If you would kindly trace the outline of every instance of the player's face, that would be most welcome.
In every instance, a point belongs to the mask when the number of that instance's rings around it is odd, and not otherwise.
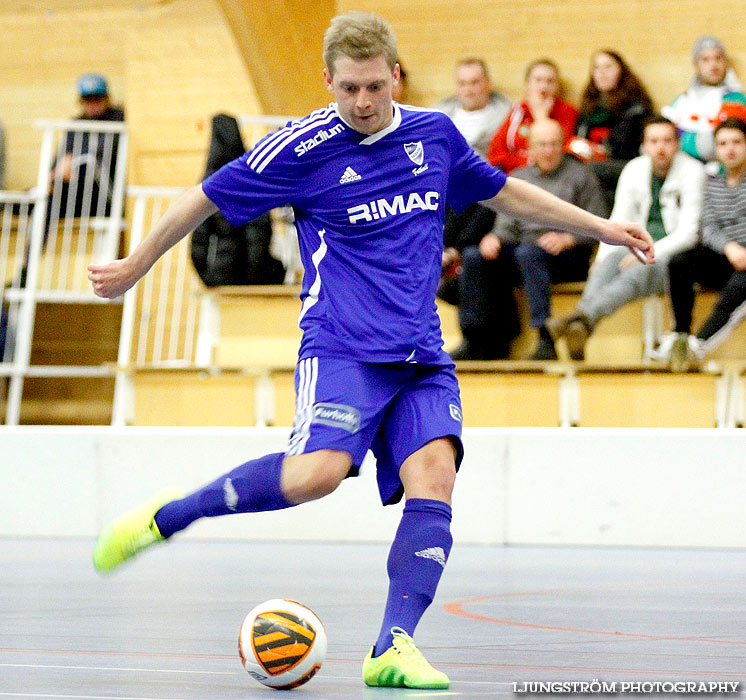
[[[387,127],[393,121],[392,86],[399,81],[399,64],[395,66],[393,74],[382,54],[373,58],[360,60],[341,55],[334,61],[334,72],[333,77],[327,67],[323,70],[329,91],[334,95],[340,115],[344,120],[356,130],[365,134],[373,134]]]
[[[659,124],[651,124],[646,127],[644,132],[643,149],[652,160],[653,168],[657,175],[664,176],[668,173],[674,157],[679,148],[679,143],[675,128],[668,124],[661,123]]]
[[[466,63],[458,66],[456,70],[456,80],[457,94],[462,107],[465,111],[474,111],[486,107],[489,102],[491,90],[491,84],[482,67],[479,63]]]
[[[715,138],[715,151],[717,159],[723,164],[728,171],[743,169],[746,165],[746,137],[740,129],[732,128],[724,128],[719,130]]]
[[[714,48],[712,49],[706,49],[700,52],[695,63],[697,75],[702,83],[714,86],[719,85],[725,78],[727,67],[727,62],[724,54],[720,49]]]

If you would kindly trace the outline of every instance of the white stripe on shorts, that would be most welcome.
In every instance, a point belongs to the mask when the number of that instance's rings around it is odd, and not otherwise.
[[[318,375],[318,357],[312,357],[300,361],[298,367],[298,387],[296,401],[296,413],[293,430],[286,453],[288,455],[297,455],[303,453],[310,434],[311,423],[313,418],[314,407],[316,394],[316,386]]]

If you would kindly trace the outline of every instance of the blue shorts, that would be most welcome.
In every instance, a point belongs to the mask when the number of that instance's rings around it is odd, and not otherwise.
[[[313,357],[300,360],[295,373],[296,415],[286,454],[295,455],[326,449],[344,451],[351,455],[353,466],[348,476],[356,476],[368,449],[372,450],[377,462],[377,478],[381,500],[386,505],[398,502],[404,493],[399,474],[400,467],[409,456],[434,439],[450,437],[456,449],[456,468],[460,466],[463,455],[461,439],[462,417],[459,390],[453,367],[407,363],[383,364],[359,362],[340,358]]]

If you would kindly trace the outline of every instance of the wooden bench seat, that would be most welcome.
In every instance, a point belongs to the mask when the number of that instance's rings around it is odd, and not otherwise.
[[[562,426],[601,427],[729,427],[743,422],[746,381],[742,365],[737,368],[709,365],[702,370],[679,374],[671,373],[666,367],[643,364],[599,365],[559,362],[494,362],[457,362],[456,370],[460,385],[465,427],[553,427]],[[266,367],[154,369],[130,368],[135,397],[134,425],[274,425],[291,427],[294,417],[294,364]]]
[[[217,287],[205,290],[202,311],[204,332],[210,339],[204,342],[211,347],[209,364],[220,366],[270,365],[295,363],[300,345],[301,334],[298,323],[301,306],[299,299],[300,287],[293,285],[249,285],[241,286]],[[439,300],[437,304],[444,338],[445,347],[449,348],[461,342],[456,308]],[[212,323],[214,330],[207,330]]]
[[[456,362],[456,370],[460,388],[465,427],[508,427],[519,426],[542,427],[556,427],[562,425],[562,382],[564,375],[563,365],[559,363],[498,361],[492,362],[469,362]]]
[[[719,366],[710,366],[701,371],[692,370],[686,373],[671,373],[666,366],[595,366],[578,363],[574,371],[578,399],[576,425],[583,427],[710,428],[722,425],[726,419],[728,385],[731,377]]]
[[[300,331],[297,324],[300,311],[300,287],[287,285],[250,286],[216,287],[204,291],[203,312],[206,324],[215,323],[210,354],[211,363],[219,365],[254,364],[258,362],[294,361],[300,342]],[[637,300],[601,322],[588,345],[588,361],[593,362],[618,362],[642,359],[642,331],[644,311],[644,300]],[[536,331],[529,326],[528,306],[522,289],[517,289],[516,296],[522,323],[522,333],[512,344],[511,359],[519,360],[530,354],[536,344]],[[457,307],[438,299],[437,303],[445,350],[451,350],[461,342]],[[552,299],[553,314],[560,315],[571,313],[580,298],[585,283],[555,284]]]

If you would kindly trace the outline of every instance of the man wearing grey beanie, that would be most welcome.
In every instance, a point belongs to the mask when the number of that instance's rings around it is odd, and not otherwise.
[[[663,114],[674,122],[681,133],[681,149],[690,155],[706,163],[714,159],[714,148],[713,129],[726,116],[734,116],[731,111],[743,110],[743,116],[746,117],[746,97],[743,92],[743,87],[731,67],[723,44],[717,37],[710,35],[703,35],[696,40],[693,46],[692,57],[695,69],[695,75],[687,91],[680,95],[668,106],[662,109]]]

